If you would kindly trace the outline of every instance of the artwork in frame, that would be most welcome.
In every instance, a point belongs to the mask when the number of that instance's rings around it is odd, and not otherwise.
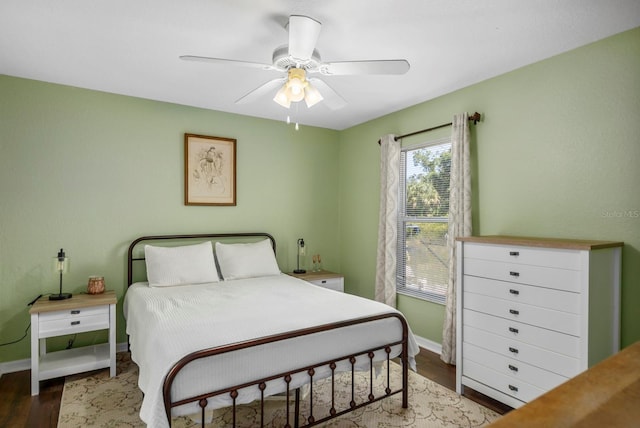
[[[213,205],[236,206],[236,139],[190,134],[185,134],[184,141],[185,181],[185,205]]]

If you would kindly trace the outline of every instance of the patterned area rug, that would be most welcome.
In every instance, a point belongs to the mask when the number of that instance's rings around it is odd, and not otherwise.
[[[410,371],[409,376],[409,409],[402,409],[400,394],[376,402],[326,423],[323,427],[342,428],[374,428],[407,427],[421,428],[440,427],[482,427],[499,418],[498,414],[446,388]],[[108,378],[108,370],[66,377],[58,423],[58,428],[74,428],[82,426],[111,427],[145,427],[138,415],[143,393],[137,388],[137,366],[129,360],[129,353],[118,353],[116,378]],[[318,420],[331,405],[322,399],[330,399],[330,380],[315,382],[313,388],[314,402],[313,414]],[[267,427],[283,427],[286,416],[284,398],[267,401],[265,409]],[[254,427],[260,425],[259,407],[255,405],[239,406],[238,427]],[[336,388],[339,392],[336,408],[350,401],[351,374],[336,375]],[[220,409],[208,414],[210,421],[206,427],[231,427],[231,413],[229,409]],[[386,368],[382,374],[374,377],[374,395],[379,395],[386,385]],[[173,419],[172,426],[181,428],[201,426],[187,417]],[[357,385],[366,385],[358,396],[365,397],[368,393],[368,373],[357,373]],[[391,362],[391,379],[400,379],[400,366]],[[308,416],[307,398],[301,405],[303,419]],[[391,388],[395,390],[399,382],[392,382]]]

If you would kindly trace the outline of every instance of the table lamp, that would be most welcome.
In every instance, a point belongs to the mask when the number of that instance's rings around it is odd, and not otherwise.
[[[64,250],[61,248],[57,256],[53,260],[53,271],[59,274],[59,294],[52,294],[49,296],[49,300],[62,300],[67,299],[72,297],[72,293],[62,293],[62,281],[63,273],[66,273],[68,269],[68,264],[69,260],[66,256]]]
[[[296,274],[302,274],[306,273],[306,270],[300,268],[300,257],[306,255],[306,251],[304,239],[300,238],[297,242],[297,269],[293,271]]]

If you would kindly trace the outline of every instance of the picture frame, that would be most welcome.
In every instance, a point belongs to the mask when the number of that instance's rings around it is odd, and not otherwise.
[[[236,206],[236,139],[185,133],[184,138],[184,205]]]

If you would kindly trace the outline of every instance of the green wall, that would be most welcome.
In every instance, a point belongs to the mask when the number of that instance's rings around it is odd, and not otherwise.
[[[295,267],[295,239],[304,237],[313,253],[321,253],[326,268],[340,270],[340,257],[337,201],[338,193],[338,132],[330,130],[303,126],[297,131],[283,123],[9,77],[0,77],[0,343],[18,339],[29,323],[27,303],[40,294],[57,292],[57,278],[51,271],[52,259],[62,246],[70,258],[70,272],[64,276],[64,291],[76,292],[86,290],[87,276],[94,274],[104,275],[108,289],[115,289],[119,297],[118,342],[126,341],[121,305],[126,286],[126,251],[129,243],[138,236],[156,234],[244,231],[266,231],[274,235],[278,244],[277,259],[282,270],[289,271]],[[196,133],[237,139],[237,207],[183,206],[183,139],[184,133]],[[26,358],[31,354],[28,338],[14,345],[0,347],[0,362]],[[78,343],[102,340],[100,334],[84,334]]]
[[[626,346],[640,339],[640,233],[640,27],[621,34],[500,76],[347,130],[340,133],[340,200],[342,269],[347,291],[373,298],[374,290],[379,193],[379,137],[387,133],[403,134],[450,121],[454,113],[480,111],[484,120],[472,129],[474,234],[511,234],[624,241],[622,283],[622,345]],[[399,296],[398,307],[406,314],[415,333],[437,343],[441,342],[443,307],[409,297]],[[437,132],[413,137],[402,142],[408,144],[437,138],[443,135]]]
[[[121,298],[125,291],[125,253],[130,240],[145,234],[241,231],[268,231],[277,238],[280,269],[287,271],[295,266],[295,239],[304,237],[313,253],[321,252],[326,267],[345,273],[346,291],[372,298],[374,291],[379,192],[379,137],[388,133],[400,134],[451,121],[452,114],[463,111],[483,113],[483,121],[473,128],[474,233],[623,240],[622,344],[627,345],[640,339],[640,215],[640,143],[640,29],[636,29],[343,131],[304,127],[297,131],[283,123],[9,77],[0,75],[0,343],[20,338],[29,322],[27,303],[39,294],[57,291],[57,279],[51,271],[51,260],[63,246],[71,259],[71,271],[64,277],[65,291],[82,292],[89,274],[105,275],[108,288],[115,289]],[[188,207],[183,205],[183,134],[187,132],[238,139],[238,203],[236,207]],[[443,307],[400,295],[399,304],[417,335],[440,343]],[[30,341],[0,348],[0,362],[28,358]],[[406,139],[407,144],[446,135],[447,130]],[[126,341],[119,299],[118,342]],[[99,334],[82,336],[79,343],[103,340]],[[66,338],[52,345],[58,348],[66,343]]]

